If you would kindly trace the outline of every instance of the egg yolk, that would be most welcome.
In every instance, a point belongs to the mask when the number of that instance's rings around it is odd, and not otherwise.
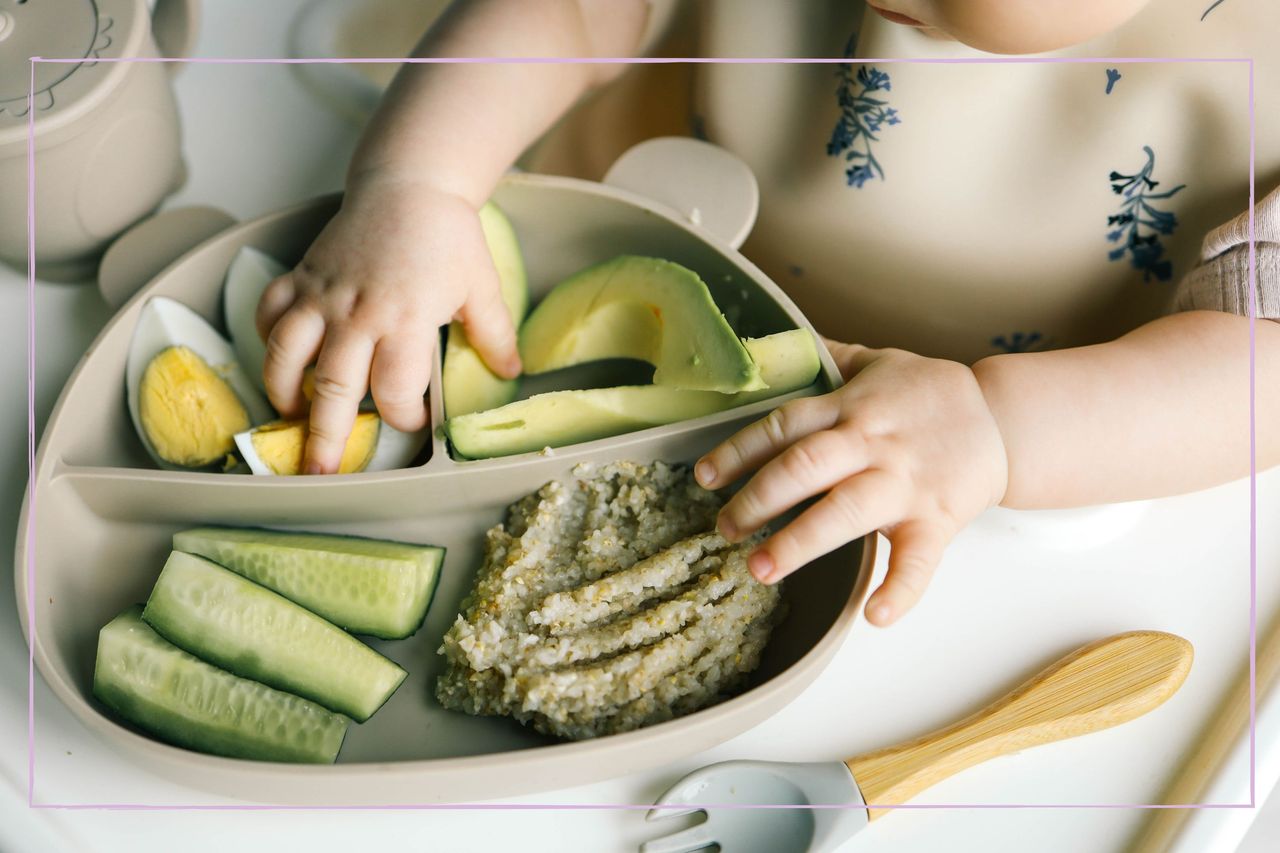
[[[148,363],[141,380],[139,395],[139,413],[143,429],[154,451],[167,462],[186,467],[202,467],[227,458],[234,447],[234,435],[249,428],[250,420],[243,404],[225,380],[198,355],[184,345],[164,349]]]
[[[302,470],[303,452],[308,433],[307,422],[303,420],[289,420],[269,423],[255,429],[251,435],[252,446],[263,463],[276,475],[296,475]],[[354,426],[345,446],[337,473],[356,473],[364,470],[371,460],[376,447],[380,426],[380,419],[375,413],[363,412],[357,415]]]

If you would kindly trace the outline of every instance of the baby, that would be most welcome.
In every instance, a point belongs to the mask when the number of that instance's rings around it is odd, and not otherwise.
[[[836,392],[788,403],[708,453],[694,468],[700,484],[717,489],[751,476],[718,516],[719,531],[735,542],[809,498],[824,495],[755,549],[748,562],[755,577],[771,583],[847,541],[880,530],[892,543],[887,576],[865,605],[869,622],[888,626],[918,601],[951,538],[989,507],[1052,508],[1171,495],[1226,482],[1249,471],[1249,304],[1257,307],[1256,447],[1259,468],[1280,463],[1280,324],[1280,219],[1280,191],[1263,198],[1255,211],[1257,290],[1248,280],[1246,71],[1243,65],[893,65],[857,57],[955,58],[1054,51],[1054,56],[1271,55],[1280,15],[1270,0],[1078,0],[879,0],[867,6],[851,1],[704,0],[696,10],[710,55],[848,57],[840,66],[702,66],[690,129],[742,155],[760,178],[763,207],[745,252],[791,293],[822,332],[858,343],[826,342],[846,381]],[[509,378],[521,370],[515,338],[476,214],[505,170],[584,96],[620,76],[620,64],[416,64],[401,70],[352,159],[344,203],[295,270],[271,283],[259,307],[258,326],[269,348],[264,377],[272,403],[285,415],[302,413],[301,374],[316,365],[305,471],[333,472],[365,391],[391,426],[415,431],[428,421],[424,400],[438,327],[456,317],[492,371]],[[635,0],[470,0],[453,6],[420,43],[416,56],[625,57],[650,48],[670,3]],[[1258,64],[1258,196],[1280,178],[1273,69]]]

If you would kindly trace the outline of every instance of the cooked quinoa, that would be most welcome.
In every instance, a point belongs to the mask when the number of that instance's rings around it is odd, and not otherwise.
[[[487,531],[485,558],[472,591],[439,650],[450,663],[435,688],[443,707],[480,715],[508,715],[545,733],[577,739],[630,730],[685,714],[727,698],[758,664],[761,652],[781,614],[779,587],[757,583],[747,570],[745,557],[763,534],[733,546],[712,530],[723,499],[699,487],[685,467],[620,462],[601,467],[578,466],[570,483],[552,482],[509,507],[507,521]]]

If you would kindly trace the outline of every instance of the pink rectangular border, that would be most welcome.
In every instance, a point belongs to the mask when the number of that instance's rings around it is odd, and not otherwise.
[[[586,58],[515,57],[383,58],[223,58],[117,57],[101,58],[98,62],[130,62],[214,64],[485,64],[841,64],[1053,64],[1238,63],[1248,65],[1249,137],[1249,205],[1248,209],[1250,358],[1250,583],[1249,642],[1250,723],[1250,802],[1237,804],[1044,804],[1040,803],[808,805],[707,804],[700,809],[762,809],[785,808],[834,809],[856,808],[902,809],[1256,809],[1256,628],[1257,610],[1256,569],[1257,547],[1256,388],[1256,250],[1254,226],[1256,139],[1255,72],[1253,58],[1063,57],[909,58],[713,58],[696,57]],[[36,633],[34,552],[35,383],[35,71],[38,63],[81,64],[84,58],[58,59],[32,56],[28,100],[28,485],[27,568],[28,594],[26,603],[29,630],[28,711],[28,808],[66,810],[212,811],[411,810],[545,810],[654,809],[653,804],[487,804],[323,805],[319,806],[101,803],[91,804],[35,803],[34,798],[35,773],[34,640]]]

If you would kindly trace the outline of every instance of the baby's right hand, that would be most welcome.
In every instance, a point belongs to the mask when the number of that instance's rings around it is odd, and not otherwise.
[[[264,293],[257,310],[257,327],[268,348],[263,376],[270,401],[285,417],[301,417],[307,408],[301,387],[304,369],[315,363],[315,388],[309,416],[309,436],[303,462],[303,473],[330,473],[336,471],[361,400],[370,389],[379,414],[391,427],[408,432],[427,425],[426,393],[439,327],[456,317],[463,323],[469,340],[492,370],[508,379],[521,372],[515,333],[475,209],[463,198],[408,179],[377,174],[350,186],[338,214],[329,222],[294,270],[274,280]]]

